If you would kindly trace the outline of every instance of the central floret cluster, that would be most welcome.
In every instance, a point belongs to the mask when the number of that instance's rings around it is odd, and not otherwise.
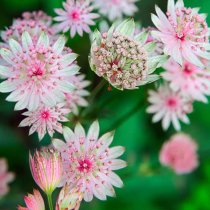
[[[103,34],[103,38],[101,42],[101,46],[93,49],[94,60],[97,61],[98,72],[97,72],[99,76],[103,76],[114,86],[119,88],[132,89],[138,85],[138,81],[141,81],[146,79],[148,64],[148,57],[147,53],[142,45],[138,42],[128,37],[124,36],[119,33],[115,32],[112,37],[107,37],[106,33]]]
[[[95,71],[98,76],[103,76],[110,84],[119,89],[134,89],[138,86],[154,81],[158,79],[158,75],[151,75],[160,64],[165,60],[166,56],[152,56],[151,54],[155,49],[155,43],[151,42],[150,43],[146,43],[148,35],[145,31],[135,36],[135,26],[134,21],[131,19],[123,22],[118,27],[112,26],[110,30],[106,33],[100,34],[99,32],[95,32],[93,39],[94,40],[92,45],[90,59],[90,64],[93,71]]]

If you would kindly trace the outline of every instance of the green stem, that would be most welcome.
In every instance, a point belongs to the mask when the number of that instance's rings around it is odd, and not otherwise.
[[[113,124],[111,127],[108,131],[113,130],[117,128],[121,125],[131,117],[138,111],[141,109],[145,102],[144,98],[143,100],[139,101],[139,103],[132,109],[127,113],[121,117],[114,123]]]
[[[49,207],[50,210],[53,210],[52,195],[53,194],[47,194],[47,196]]]

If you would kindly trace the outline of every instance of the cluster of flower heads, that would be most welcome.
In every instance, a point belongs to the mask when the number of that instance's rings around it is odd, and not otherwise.
[[[69,121],[65,116],[71,112],[78,115],[78,106],[87,106],[88,102],[84,99],[89,93],[85,89],[90,83],[84,79],[84,76],[79,73],[79,67],[76,62],[77,54],[73,53],[71,49],[65,46],[66,38],[55,33],[54,27],[52,24],[52,18],[41,12],[36,12],[28,13],[23,13],[23,18],[15,20],[12,26],[1,34],[4,41],[3,47],[0,51],[1,57],[0,75],[5,80],[0,85],[0,92],[11,94],[6,99],[7,101],[16,102],[15,110],[28,110],[22,114],[28,117],[21,122],[20,126],[31,126],[30,133],[38,132],[40,141],[48,131],[51,137],[55,130],[62,133],[62,127],[59,122]]]
[[[208,63],[210,58],[210,54],[208,50],[210,46],[208,38],[208,29],[204,14],[198,14],[198,10],[184,7],[183,0],[178,0],[176,4],[175,4],[174,0],[168,0],[168,10],[166,16],[157,6],[156,8],[157,16],[152,14],[152,19],[157,29],[152,31],[152,35],[157,39],[163,43],[163,47],[164,53],[170,56],[170,59],[163,65],[164,71],[161,75],[165,83],[159,87],[156,91],[149,91],[149,96],[148,100],[150,104],[147,110],[148,113],[153,113],[153,123],[162,120],[162,125],[164,130],[168,130],[171,122],[176,130],[180,130],[181,128],[179,121],[186,123],[189,123],[189,118],[186,116],[193,111],[193,102],[196,101],[207,103],[208,101],[206,96],[210,96],[210,72],[208,69]]]
[[[109,147],[113,140],[114,136],[114,132],[107,133],[99,137],[99,124],[96,120],[90,127],[86,135],[83,127],[79,124],[77,124],[73,132],[69,127],[64,127],[64,131],[63,133],[65,141],[54,139],[51,148],[43,148],[39,151],[37,151],[29,157],[31,172],[35,181],[40,188],[50,199],[53,192],[57,187],[62,187],[56,203],[56,210],[75,210],[79,209],[80,204],[83,199],[88,202],[92,200],[94,196],[101,200],[106,200],[106,196],[114,196],[115,192],[113,186],[118,187],[122,187],[123,183],[119,176],[113,172],[113,171],[126,167],[126,162],[118,158],[124,153],[124,148],[120,146],[117,146],[110,148]],[[24,198],[27,208],[19,206],[18,209],[43,210],[46,208],[42,197],[38,190],[34,190],[34,195],[30,194]]]

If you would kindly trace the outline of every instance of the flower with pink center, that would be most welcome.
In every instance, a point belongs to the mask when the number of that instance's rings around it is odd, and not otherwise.
[[[33,111],[28,111],[22,114],[27,117],[20,123],[19,127],[31,126],[29,133],[29,135],[33,134],[35,131],[39,134],[38,135],[40,141],[45,135],[47,132],[52,137],[54,133],[55,130],[60,133],[62,133],[62,124],[59,122],[66,122],[69,120],[65,117],[70,111],[70,109],[66,109],[66,104],[61,103],[63,104],[57,104],[56,106],[52,107],[40,106],[37,110]]]
[[[126,162],[117,158],[124,153],[124,148],[120,146],[109,148],[114,136],[113,132],[106,133],[101,137],[99,139],[99,125],[97,120],[91,126],[88,131],[87,135],[86,135],[83,127],[79,124],[76,125],[74,132],[69,128],[65,127],[63,132],[66,142],[56,139],[53,140],[53,144],[56,149],[60,152],[62,156],[63,168],[64,171],[62,180],[60,184],[62,186],[66,184],[66,183],[71,186],[77,186],[80,192],[84,193],[84,200],[88,202],[92,200],[94,196],[102,200],[106,200],[106,196],[114,196],[115,192],[113,186],[118,187],[122,187],[123,183],[119,177],[112,170],[116,170],[126,167]]]
[[[202,69],[186,61],[184,63],[182,67],[178,64],[172,59],[171,59],[166,63],[165,67],[166,71],[162,73],[163,78],[169,82],[170,84],[171,89],[175,91],[180,91],[184,96],[188,97],[193,100],[203,101],[201,102],[207,103],[208,101],[205,95],[210,95],[210,71],[206,70],[207,69]]]
[[[11,38],[17,40],[15,41],[21,42],[21,38],[23,33],[26,31],[28,32],[34,41],[37,41],[39,37],[43,31],[49,35],[55,35],[55,32],[52,26],[52,17],[49,16],[42,11],[35,11],[33,12],[25,12],[22,14],[22,18],[15,19],[10,27],[5,30],[6,31],[1,32],[1,37],[3,41],[8,42]]]
[[[60,153],[51,149],[45,149],[45,148],[40,151],[35,151],[33,157],[30,153],[29,159],[31,172],[35,182],[47,195],[51,195],[53,191],[57,188],[60,182],[62,174],[62,161]]]
[[[202,14],[198,14],[198,9],[196,8],[193,9],[184,7],[183,0],[178,0],[176,4],[175,4],[174,0],[168,0],[168,9],[166,15],[159,9],[161,8],[156,7],[157,16],[152,13],[152,20],[158,30],[153,32],[153,36],[154,36],[165,44],[164,49],[165,53],[169,55],[177,62],[182,65],[185,60],[195,65],[202,67],[205,65],[201,62],[201,58],[210,59],[210,53],[206,51],[210,48],[208,37],[208,27],[206,21],[206,15]]]
[[[65,185],[60,192],[56,203],[56,210],[79,210],[81,201],[82,201],[83,197],[83,193],[79,192],[81,191],[75,187],[73,188],[68,185]]]
[[[82,75],[77,75],[73,76],[70,78],[70,82],[75,86],[75,89],[70,93],[66,93],[66,104],[69,109],[76,115],[78,115],[79,111],[78,107],[86,107],[88,106],[88,102],[85,98],[87,95],[88,97],[90,93],[86,90],[85,89],[86,87],[90,85],[90,81],[84,79],[85,77],[85,75],[80,74]]]
[[[197,149],[197,145],[194,140],[191,139],[191,137],[187,135],[182,133],[179,133],[172,136],[169,141],[166,142],[162,147],[159,155],[159,159],[162,165],[167,166],[168,166],[174,170],[177,174],[183,174],[192,172],[198,165]]]
[[[122,19],[124,15],[129,17],[135,15],[133,14],[139,10],[135,4],[138,1],[136,0],[105,0],[107,1],[101,0],[94,0],[95,6],[95,7],[99,9],[99,13],[107,17],[110,21],[113,21],[117,19]]]
[[[56,25],[55,29],[59,32],[61,31],[66,32],[70,29],[70,33],[71,37],[74,37],[77,32],[80,36],[83,36],[83,31],[87,32],[85,33],[90,33],[91,31],[89,26],[91,25],[95,25],[95,23],[93,20],[99,17],[99,15],[95,13],[91,13],[94,8],[91,4],[91,0],[67,0],[67,1],[63,3],[64,10],[62,9],[55,9],[55,11],[58,16],[54,18],[55,20],[56,21],[61,22]]]
[[[7,194],[9,190],[8,183],[12,182],[14,179],[14,174],[10,172],[8,172],[8,165],[6,159],[2,158],[0,158],[0,198]]]
[[[22,43],[20,44],[16,41],[12,39],[9,40],[10,49],[1,49],[0,53],[3,58],[9,64],[6,66],[0,66],[0,73],[7,79],[0,84],[0,92],[5,93],[11,92],[11,93],[6,100],[14,102],[17,102],[15,106],[15,110],[21,110],[26,108],[30,111],[36,110],[39,106],[43,104],[47,106],[52,107],[61,102],[65,102],[65,94],[70,92],[75,88],[69,80],[70,77],[79,71],[79,67],[73,62],[77,57],[77,55],[73,53],[67,53],[63,51],[65,43],[65,39],[62,35],[53,45],[49,40],[49,37],[43,32],[40,36],[37,42],[33,42],[31,37],[28,32],[24,32],[22,36]]]
[[[39,191],[34,189],[33,192],[33,194],[28,194],[28,196],[26,196],[25,195],[24,200],[26,204],[26,207],[18,206],[18,210],[45,210],[45,206],[44,201]]]
[[[150,90],[149,92],[149,96],[148,100],[151,105],[147,108],[147,112],[150,113],[154,114],[152,121],[155,123],[161,120],[162,120],[162,126],[164,130],[168,129],[171,123],[172,123],[174,127],[176,130],[180,130],[181,128],[179,121],[179,120],[185,123],[189,123],[189,119],[187,116],[187,114],[191,113],[193,108],[192,105],[192,101],[189,100],[185,97],[179,92],[175,92],[170,89],[168,85],[164,85],[159,87],[157,91],[154,91]]]

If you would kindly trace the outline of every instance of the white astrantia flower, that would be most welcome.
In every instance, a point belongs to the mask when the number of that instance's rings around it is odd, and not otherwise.
[[[63,127],[63,133],[65,142],[58,139],[54,139],[53,142],[54,147],[61,153],[63,165],[63,177],[60,185],[63,186],[67,184],[71,186],[75,186],[84,196],[84,200],[88,202],[92,200],[94,196],[102,200],[106,200],[107,196],[115,197],[115,192],[113,186],[118,187],[122,187],[123,183],[119,176],[112,171],[118,170],[123,168],[127,165],[126,162],[118,158],[125,152],[124,147],[118,146],[110,148],[109,147],[113,140],[114,136],[114,132],[109,132],[99,137],[99,124],[96,120],[90,127],[86,135],[84,128],[79,124],[77,124],[73,132],[69,127]]]
[[[5,93],[11,92],[6,101],[17,102],[15,106],[15,110],[21,110],[26,108],[30,111],[36,110],[41,104],[51,107],[56,105],[57,103],[64,102],[66,93],[72,92],[74,85],[69,81],[69,77],[76,74],[80,68],[74,62],[78,55],[74,53],[67,53],[64,50],[66,40],[64,36],[60,36],[57,41],[51,42],[48,35],[43,32],[40,36],[37,42],[33,41],[28,32],[24,32],[22,36],[22,42],[20,43],[12,39],[9,40],[10,49],[1,49],[0,53],[3,59],[7,62],[7,66],[0,66],[0,73],[6,80],[0,83],[0,92]]]
[[[91,68],[98,76],[103,77],[113,86],[120,90],[127,89],[136,89],[138,86],[147,84],[157,80],[159,76],[152,73],[165,62],[168,57],[164,55],[154,56],[152,55],[157,45],[153,42],[146,43],[148,36],[149,35],[145,32],[135,35],[135,24],[133,19],[128,19],[123,22],[117,26],[114,23],[107,33],[101,33],[97,31],[94,33],[90,56],[90,64]]]

